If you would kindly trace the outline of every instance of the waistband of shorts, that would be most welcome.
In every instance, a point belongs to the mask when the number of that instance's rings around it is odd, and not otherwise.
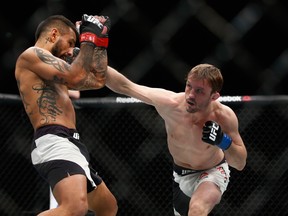
[[[193,174],[205,171],[206,170],[199,170],[189,169],[178,165],[173,162],[173,169],[178,175],[183,176],[191,174]],[[221,160],[222,161],[215,166],[217,166],[225,162],[226,161],[225,157]]]
[[[61,125],[46,125],[37,129],[34,134],[34,140],[36,140],[38,138],[47,134],[54,134],[62,137],[66,137],[73,136],[74,133],[78,133],[76,129],[71,129]]]

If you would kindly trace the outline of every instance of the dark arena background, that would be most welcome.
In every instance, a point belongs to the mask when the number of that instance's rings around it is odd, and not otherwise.
[[[235,111],[239,119],[239,129],[248,150],[247,166],[241,173],[231,168],[231,181],[220,204],[212,211],[211,216],[288,216],[288,210],[288,113],[288,39],[288,0],[234,1],[169,0],[165,1],[131,0],[82,1],[76,2],[65,0],[33,0],[35,1],[6,2],[0,14],[1,34],[0,73],[0,160],[0,216],[31,216],[50,207],[49,187],[38,175],[32,166],[30,158],[30,149],[33,132],[20,100],[14,76],[15,63],[19,54],[27,48],[34,45],[34,33],[39,22],[53,14],[63,14],[74,22],[80,20],[83,13],[91,14],[108,15],[112,21],[108,51],[109,64],[135,82],[149,86],[165,88],[178,92],[184,90],[186,73],[197,64],[206,62],[214,64],[221,69],[225,80],[221,100]],[[92,162],[118,200],[119,208],[118,216],[172,216],[172,168],[171,159],[167,147],[164,123],[153,107],[144,104],[138,101],[115,94],[106,87],[100,90],[81,92],[81,99],[74,101],[77,118],[77,127],[91,154]]]

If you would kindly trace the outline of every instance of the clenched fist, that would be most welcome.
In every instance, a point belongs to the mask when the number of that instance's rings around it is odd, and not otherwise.
[[[207,143],[212,145],[216,145],[217,146],[223,150],[227,150],[230,146],[232,142],[232,140],[227,134],[223,133],[221,127],[217,122],[213,121],[207,121],[203,127],[202,136],[202,140]]]

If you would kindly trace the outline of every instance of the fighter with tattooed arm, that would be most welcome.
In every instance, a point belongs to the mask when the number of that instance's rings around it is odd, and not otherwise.
[[[19,56],[16,63],[15,76],[22,101],[27,114],[34,129],[34,136],[31,151],[32,164],[42,177],[49,183],[58,206],[40,213],[39,216],[57,215],[66,216],[85,216],[90,209],[99,216],[115,216],[118,210],[117,201],[104,182],[91,167],[89,161],[89,153],[86,147],[82,142],[76,127],[75,111],[69,95],[69,90],[86,90],[99,89],[105,86],[107,67],[107,61],[108,33],[111,25],[109,17],[88,15],[84,14],[79,24],[79,33],[75,24],[62,15],[53,15],[44,20],[38,25],[35,35],[35,45],[25,50]],[[73,52],[79,37],[80,49],[79,54],[74,56]]]

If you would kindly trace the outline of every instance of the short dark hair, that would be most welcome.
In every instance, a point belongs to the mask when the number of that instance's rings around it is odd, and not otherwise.
[[[59,29],[60,33],[64,33],[69,28],[71,28],[75,33],[78,41],[79,34],[76,28],[75,24],[74,24],[68,19],[65,16],[61,15],[52,15],[45,19],[46,20],[41,21],[36,30],[35,35],[35,41],[37,41],[43,32],[47,31],[50,27],[55,27]]]

